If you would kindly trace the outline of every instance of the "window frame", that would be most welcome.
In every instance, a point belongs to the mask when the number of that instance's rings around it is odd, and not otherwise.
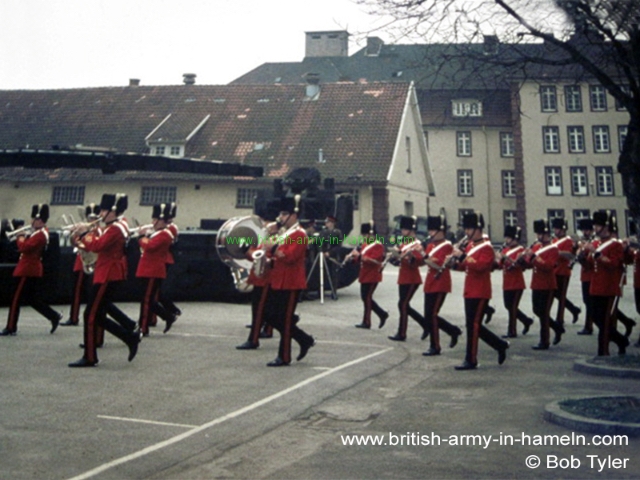
[[[53,186],[51,196],[50,205],[84,205],[85,193],[85,186],[61,185],[63,186]]]
[[[583,107],[582,96],[581,88],[579,84],[573,85],[564,85],[565,103],[565,111],[568,113],[579,113],[583,111]],[[571,103],[569,100],[571,97]]]
[[[605,88],[601,85],[589,85],[590,108],[592,112],[605,112],[608,110],[607,99],[607,92]]]
[[[619,152],[623,152],[624,141],[628,133],[628,125],[618,125],[617,128],[618,140]],[[622,132],[624,129],[624,135]]]
[[[611,141],[610,130],[608,125],[592,125],[593,149],[594,153],[600,154],[604,154],[611,153]],[[601,135],[597,133],[598,128],[599,129],[606,134],[605,135]],[[606,140],[606,149],[601,147],[604,145]],[[602,143],[602,145],[599,144]]]
[[[141,185],[140,198],[139,206],[152,206],[158,204],[176,202],[177,196],[177,186],[165,185]]]
[[[543,152],[547,154],[560,154],[561,152],[560,135],[559,126],[542,126],[543,144]],[[547,143],[547,139],[551,139],[553,137],[549,135],[554,133],[557,145],[557,149],[555,150],[550,149]]]
[[[596,184],[596,196],[615,196],[615,189],[614,172],[613,167],[609,166],[595,166]],[[610,192],[606,189],[601,181],[601,180],[605,178],[609,179],[607,181],[610,185]]]
[[[503,198],[515,198],[517,189],[515,185],[516,179],[515,170],[501,170],[502,195]]]
[[[517,210],[503,210],[503,226],[518,226]]]
[[[544,166],[545,184],[545,190],[547,196],[563,196],[563,187],[562,168],[558,166]],[[559,185],[550,186],[549,181],[551,173],[558,173],[557,177],[559,180]],[[552,193],[549,188],[559,188],[559,193]]]
[[[254,199],[258,194],[259,189],[255,188],[241,187],[236,188],[236,203],[235,208],[239,209],[248,208],[253,209],[255,203]]]
[[[539,87],[540,103],[541,112],[557,112],[558,110],[557,87],[554,85],[542,85]],[[554,105],[546,105],[551,103]]]
[[[568,153],[586,153],[586,140],[584,130],[584,126],[580,125],[568,125],[567,128],[567,133]],[[575,149],[573,144],[573,140],[577,137],[572,132],[579,132],[582,145],[582,149]]]
[[[574,232],[578,232],[579,231],[578,226],[579,221],[586,218],[591,218],[591,213],[589,209],[574,209],[572,213],[573,213]]]
[[[513,132],[499,132],[500,144],[500,151],[501,157],[506,158],[511,158],[515,156],[515,148],[514,137]]]
[[[456,131],[456,153],[458,157],[472,157],[472,136],[471,131]],[[468,149],[468,153],[465,153],[464,148],[460,148],[466,146]],[[464,135],[468,136],[467,140],[464,139]]]
[[[570,166],[571,191],[572,196],[589,196],[589,191],[588,172],[587,167],[581,166]],[[584,193],[580,193],[580,191],[575,188],[576,184],[575,180],[579,174],[583,174],[584,182]]]
[[[474,197],[473,173],[473,169],[458,169],[456,177],[457,177],[457,189],[458,197]],[[468,190],[468,193],[463,192],[463,181],[468,183],[467,188],[464,188],[465,191]]]

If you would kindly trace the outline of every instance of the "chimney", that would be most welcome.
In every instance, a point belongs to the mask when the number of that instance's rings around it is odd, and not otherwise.
[[[183,75],[183,83],[186,85],[194,85],[195,83],[195,79],[197,75],[192,73],[186,73],[184,74]]]
[[[367,43],[365,53],[366,56],[379,56],[381,49],[384,44],[383,40],[378,37],[367,37]]]
[[[323,31],[319,32],[306,32],[305,57],[348,57],[348,41],[349,33],[346,31]]]
[[[129,80],[129,86],[132,87],[136,87],[140,85],[140,79],[132,78],[130,79]]]
[[[318,98],[320,92],[320,88],[319,83],[320,81],[320,77],[318,73],[309,72],[305,75],[305,79],[307,83],[306,90],[306,99],[314,100]]]

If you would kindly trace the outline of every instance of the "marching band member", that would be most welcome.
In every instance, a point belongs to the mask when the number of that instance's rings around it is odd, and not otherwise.
[[[82,258],[82,252],[78,249],[73,268],[73,272],[75,279],[71,303],[70,308],[69,317],[67,321],[60,323],[61,326],[77,326],[79,322],[80,305],[88,294],[88,283],[87,279],[90,274],[85,273],[85,267]],[[92,203],[85,207],[85,218],[90,222],[98,220],[99,211],[99,205]],[[75,241],[74,237],[74,232],[72,232],[72,241]],[[99,228],[97,225],[93,228]]]
[[[42,300],[43,287],[42,282],[44,271],[41,257],[49,241],[49,233],[46,226],[49,216],[49,207],[46,203],[32,206],[31,217],[31,234],[26,231],[18,233],[15,239],[20,256],[17,264],[13,272],[15,283],[6,326],[0,333],[0,337],[16,335],[22,300],[51,322],[50,333],[54,333],[63,317]]]
[[[399,272],[397,282],[399,290],[399,300],[398,304],[399,314],[399,326],[396,334],[387,338],[396,341],[406,341],[407,327],[409,315],[423,328],[422,339],[426,338],[430,332],[423,316],[410,306],[410,301],[422,283],[420,271],[424,255],[422,245],[416,236],[416,217],[402,216],[400,220],[400,227],[402,238],[401,244],[393,247],[398,257]]]
[[[463,226],[466,236],[470,241],[464,252],[455,249],[449,258],[454,258],[456,263],[455,268],[465,272],[464,297],[467,337],[467,346],[465,360],[461,365],[455,367],[456,370],[469,370],[477,368],[478,343],[480,338],[498,352],[498,363],[503,364],[506,358],[506,351],[509,347],[509,343],[501,339],[482,324],[482,319],[485,313],[486,306],[492,295],[491,288],[491,273],[495,258],[495,254],[490,242],[483,234],[484,222],[482,214],[478,213],[470,213],[463,216]]]
[[[593,315],[589,293],[591,280],[593,272],[593,259],[587,254],[589,250],[597,248],[600,243],[599,239],[593,236],[593,220],[589,218],[579,219],[578,228],[582,233],[583,237],[579,242],[576,257],[577,261],[581,266],[580,276],[583,302],[585,306],[585,324],[583,329],[577,332],[578,335],[592,335],[593,331]]]
[[[631,237],[625,240],[625,263],[628,265],[633,265],[633,277],[634,299],[636,313],[640,314],[640,248],[638,248],[638,231],[636,222],[632,221],[630,224],[630,233]],[[636,347],[640,347],[640,336],[634,346]]]
[[[152,233],[140,237],[139,242],[141,253],[135,276],[146,280],[143,299],[141,303],[139,321],[139,327],[143,336],[149,336],[149,324],[152,313],[162,318],[166,323],[163,334],[169,331],[176,320],[176,315],[166,310],[163,305],[156,300],[157,296],[162,284],[162,280],[166,278],[167,260],[170,248],[175,238],[171,230],[167,227],[166,218],[171,214],[171,204],[159,204],[152,207]]]
[[[449,268],[445,268],[445,259],[452,253],[453,249],[452,243],[445,238],[447,226],[445,217],[441,215],[437,217],[428,216],[427,221],[427,228],[430,240],[425,250],[425,262],[428,267],[424,285],[424,314],[425,322],[430,333],[430,348],[422,355],[427,356],[440,355],[439,329],[451,336],[450,349],[456,345],[459,337],[462,333],[461,329],[451,324],[438,314],[448,293],[452,292],[451,275]]]
[[[167,277],[169,277],[170,270],[175,261],[172,251],[173,245],[177,244],[179,233],[179,229],[174,220],[177,214],[177,206],[175,202],[171,202],[168,216],[166,216],[165,221],[169,230],[173,236],[173,242],[167,253],[166,265],[167,271]],[[167,296],[166,289],[161,288],[156,295],[156,301],[159,301],[167,312],[177,317],[181,316],[182,312],[181,309],[176,306],[172,299]],[[153,315],[154,320],[153,325],[155,325],[155,315]]]
[[[272,336],[271,332],[261,333],[261,328],[266,331],[265,318],[265,310],[270,288],[270,276],[271,270],[268,266],[268,259],[272,257],[272,252],[277,244],[273,238],[278,232],[278,226],[276,222],[267,223],[262,217],[259,218],[265,227],[266,233],[268,238],[262,239],[261,243],[257,245],[253,245],[246,251],[247,258],[254,261],[247,280],[248,284],[254,286],[251,295],[251,311],[252,315],[249,335],[247,341],[237,346],[236,349],[243,350],[252,350],[259,348],[259,338],[266,338],[267,335]],[[262,252],[263,257],[261,261],[262,262],[261,271],[256,271],[256,261],[252,255],[256,252]],[[273,327],[268,326],[269,330]]]
[[[553,243],[558,247],[559,255],[555,273],[557,286],[554,296],[558,301],[556,320],[560,325],[564,325],[564,311],[566,307],[573,315],[573,319],[572,323],[576,323],[581,310],[569,300],[567,298],[567,291],[571,274],[572,261],[575,256],[576,245],[572,238],[566,234],[568,228],[566,219],[562,218],[553,218],[551,223],[554,234]]]
[[[300,293],[306,286],[305,258],[307,250],[308,237],[297,221],[300,208],[300,196],[296,194],[294,198],[284,197],[281,201],[280,212],[277,223],[287,229],[279,240],[272,257],[267,261],[271,268],[268,316],[268,321],[281,335],[278,356],[266,365],[272,367],[288,366],[291,361],[291,339],[295,340],[300,346],[300,350],[297,360],[301,361],[315,344],[314,338],[299,328],[294,320],[295,311]]]
[[[519,309],[519,304],[525,288],[525,283],[522,266],[516,259],[524,252],[525,248],[519,243],[521,234],[521,229],[516,226],[511,226],[507,225],[504,229],[504,247],[498,256],[498,266],[502,269],[503,275],[503,301],[509,316],[507,333],[503,338],[513,338],[517,337],[517,321],[519,320],[524,324],[523,335],[527,333],[534,321]]]
[[[531,348],[535,350],[548,350],[550,343],[550,328],[554,330],[555,334],[553,345],[559,344],[561,337],[565,331],[563,326],[558,322],[550,318],[550,312],[554,297],[554,293],[557,289],[556,265],[559,257],[559,251],[557,245],[552,243],[549,225],[545,219],[534,221],[533,230],[539,240],[531,248],[526,251],[522,258],[526,267],[533,269],[530,286],[532,293],[532,305],[534,314],[540,319],[540,342]]]
[[[609,356],[609,343],[612,341],[617,344],[620,356],[624,354],[629,343],[629,339],[616,330],[614,311],[616,307],[616,297],[620,297],[624,271],[624,248],[622,244],[615,236],[617,229],[616,217],[609,211],[596,211],[593,215],[593,221],[595,232],[600,240],[600,245],[596,248],[591,247],[590,252],[594,266],[589,292],[590,296],[594,322],[599,327],[598,344],[598,356]]]
[[[378,285],[382,280],[382,268],[385,255],[385,247],[377,240],[375,227],[373,221],[361,224],[361,236],[364,242],[360,247],[353,250],[345,260],[352,260],[360,263],[360,267],[358,280],[361,285],[360,291],[361,299],[364,305],[364,312],[362,322],[354,326],[357,328],[371,329],[371,312],[374,311],[379,318],[379,328],[383,327],[389,315],[389,313],[380,307],[374,299],[373,301],[373,295]]]
[[[128,329],[108,318],[105,314],[118,307],[109,308],[116,285],[126,279],[127,265],[124,250],[129,233],[125,223],[119,219],[127,207],[127,196],[123,194],[104,194],[100,204],[100,216],[106,226],[99,236],[96,232],[87,234],[78,244],[78,248],[82,248],[98,254],[93,277],[93,284],[89,301],[85,309],[84,322],[84,354],[82,358],[69,364],[70,367],[92,367],[98,364],[97,351],[97,339],[96,328],[101,326],[129,346],[128,360],[132,361],[137,352],[140,339],[139,333]],[[136,324],[132,320],[127,318],[129,324]]]

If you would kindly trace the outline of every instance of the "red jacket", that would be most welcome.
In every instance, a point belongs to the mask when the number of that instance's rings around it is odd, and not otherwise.
[[[515,262],[518,256],[524,251],[524,247],[520,245],[513,247],[508,247],[503,248],[501,254],[507,258],[500,261],[499,265],[503,272],[503,291],[522,290],[526,288],[522,266]]]
[[[593,263],[593,259],[591,255],[586,255],[582,261],[580,261],[581,266],[580,275],[580,282],[590,282],[592,277],[594,265]],[[589,242],[596,249],[600,244],[599,239],[594,239]]]
[[[136,277],[149,278],[166,278],[167,254],[174,239],[173,235],[169,229],[166,228],[155,232],[149,237],[144,237],[140,238],[139,243],[141,250],[141,255],[136,272]]]
[[[590,295],[599,296],[621,296],[621,283],[624,272],[623,268],[624,248],[620,240],[614,238],[601,243],[599,247],[591,254],[594,262],[594,269],[590,285]]]
[[[559,255],[558,247],[552,243],[545,246],[539,242],[532,247],[532,251],[536,254],[529,261],[528,266],[533,269],[530,288],[533,290],[553,290],[557,289],[557,283],[555,270]]]
[[[570,236],[566,236],[562,238],[554,238],[553,243],[558,247],[559,255],[555,274],[561,276],[571,276],[571,268],[569,267],[571,260],[562,256],[562,252],[567,253],[573,254],[575,251],[575,244],[573,240]]]
[[[129,234],[126,226],[119,222],[115,222],[105,228],[102,234],[97,233],[91,233],[85,236],[83,241],[87,250],[98,254],[93,277],[93,284],[100,284],[112,281],[120,281],[126,279],[127,271],[127,265],[124,248]]]
[[[360,283],[378,283],[382,281],[382,272],[380,271],[381,265],[374,262],[369,262],[364,259],[370,259],[382,262],[385,256],[385,248],[381,243],[376,242],[374,243],[367,243],[363,245],[360,255],[360,266],[359,277],[358,279]]]
[[[422,280],[420,272],[420,266],[424,257],[422,245],[417,239],[412,242],[407,244],[402,244],[399,246],[400,252],[400,256],[404,252],[411,248],[415,249],[408,253],[406,253],[405,257],[401,260],[397,282],[399,285],[412,284],[421,284]]]
[[[447,293],[451,293],[451,274],[449,269],[447,268],[440,272],[428,265],[427,273],[424,285],[424,293],[438,293],[442,292]],[[425,257],[432,262],[440,266],[444,264],[445,258],[453,251],[453,247],[450,241],[443,240],[437,243],[430,242],[425,249]]]
[[[17,266],[14,268],[13,277],[43,277],[42,254],[49,241],[49,234],[47,228],[43,228],[33,232],[30,236],[18,238],[17,245],[20,255]]]
[[[490,242],[484,238],[476,242],[470,242],[465,251],[466,256],[464,260],[459,264],[458,269],[465,271],[464,298],[480,298],[489,299],[492,297],[491,280],[491,273],[495,258],[495,254]]]
[[[306,232],[297,224],[287,230],[281,238],[272,258],[272,270],[270,276],[270,285],[273,290],[302,290],[307,288],[306,280],[305,261],[308,244],[308,238]],[[280,258],[276,256],[277,251],[284,253],[284,257]]]

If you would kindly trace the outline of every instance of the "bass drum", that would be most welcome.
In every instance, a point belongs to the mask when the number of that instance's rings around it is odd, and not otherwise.
[[[236,288],[241,291],[246,292],[251,290],[251,286],[246,283],[250,271],[253,264],[252,260],[247,258],[246,253],[249,247],[256,246],[263,241],[267,233],[257,216],[246,216],[244,217],[234,217],[226,221],[219,229],[216,240],[216,250],[222,262],[231,268],[234,277]]]

